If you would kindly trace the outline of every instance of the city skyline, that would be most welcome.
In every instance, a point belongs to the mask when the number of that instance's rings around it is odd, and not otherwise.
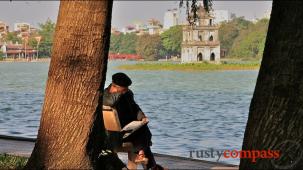
[[[49,17],[52,21],[56,22],[58,12],[59,8],[59,1],[11,1],[13,2],[5,1],[0,1],[0,20],[6,22],[12,31],[14,23],[21,22],[25,22],[29,23],[35,27],[38,27],[38,23],[44,23]],[[124,27],[132,24],[136,22],[141,22],[145,23],[148,19],[153,18],[158,20],[163,23],[164,14],[168,9],[179,8],[179,1],[118,1],[114,1],[112,20],[112,27],[118,28],[120,30]],[[256,18],[261,18],[268,13],[271,9],[271,1],[213,1],[213,6],[214,10],[226,10],[230,13],[234,13],[238,16],[244,16],[247,20],[252,20]],[[181,8],[181,15],[180,13],[181,22],[185,20],[185,12],[184,8]]]

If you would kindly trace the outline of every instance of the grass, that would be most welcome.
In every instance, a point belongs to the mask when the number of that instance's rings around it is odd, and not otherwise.
[[[28,158],[16,156],[12,156],[7,154],[0,154],[0,169],[21,169],[26,165]]]
[[[258,61],[224,61],[218,64],[204,62],[198,63],[182,63],[162,62],[142,62],[134,64],[122,65],[118,66],[118,69],[131,70],[161,70],[182,71],[205,71],[226,70],[256,70],[260,68],[260,62]]]

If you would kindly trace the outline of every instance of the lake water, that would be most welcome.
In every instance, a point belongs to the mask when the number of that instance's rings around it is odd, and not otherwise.
[[[149,126],[153,134],[153,142],[152,151],[154,152],[180,156],[189,157],[191,149],[197,151],[214,149],[218,150],[227,149],[241,149],[248,114],[249,106],[252,96],[258,72],[259,71],[222,71],[200,72],[155,71],[124,71],[132,78],[133,84],[131,87],[135,95],[135,99],[150,120]],[[48,71],[49,63],[0,63],[0,134],[36,138],[44,95],[45,85]],[[115,66],[126,62],[118,61],[111,62],[109,64],[107,75],[106,86],[109,85],[112,74],[122,70],[117,70]],[[240,159],[224,159],[221,157],[219,161],[234,164],[238,164]],[[202,158],[206,160],[216,161],[218,157],[213,158]],[[194,152],[193,157],[199,159]]]

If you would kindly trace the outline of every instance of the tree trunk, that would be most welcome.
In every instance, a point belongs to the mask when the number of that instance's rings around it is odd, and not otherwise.
[[[302,145],[303,141],[303,72],[303,49],[303,1],[282,1],[274,0],[272,10],[263,58],[254,93],[251,103],[250,108],[247,126],[245,132],[242,150],[280,150],[280,157],[276,159],[257,159],[256,163],[252,163],[251,159],[241,159],[240,164],[240,169],[303,169],[303,149]]]
[[[102,96],[105,80],[110,37],[112,0],[103,1],[61,1],[55,34],[53,50],[51,60],[45,94],[45,98],[40,123],[36,144],[29,160],[26,166],[27,169],[44,169],[48,168],[61,169],[80,169],[94,168],[97,155],[104,138],[104,134],[103,121],[101,116]]]

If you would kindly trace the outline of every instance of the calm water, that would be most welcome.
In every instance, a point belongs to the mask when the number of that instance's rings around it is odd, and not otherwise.
[[[149,125],[153,135],[153,142],[152,151],[160,153],[189,157],[189,150],[230,149],[241,149],[244,132],[248,114],[249,105],[253,92],[258,71],[236,71],[192,72],[160,71],[125,71],[133,80],[132,90],[135,92],[135,98],[137,102],[150,119]],[[47,77],[49,63],[0,63],[0,134],[28,137],[36,137],[40,119],[41,109],[44,97],[44,90]],[[110,62],[109,67],[106,85],[110,83],[111,75],[118,71],[115,67],[123,62]],[[234,164],[238,164],[239,159],[222,159],[221,157],[220,161]],[[218,159],[217,157],[213,159],[205,158],[203,159],[214,161]],[[197,158],[195,154],[192,157]]]

